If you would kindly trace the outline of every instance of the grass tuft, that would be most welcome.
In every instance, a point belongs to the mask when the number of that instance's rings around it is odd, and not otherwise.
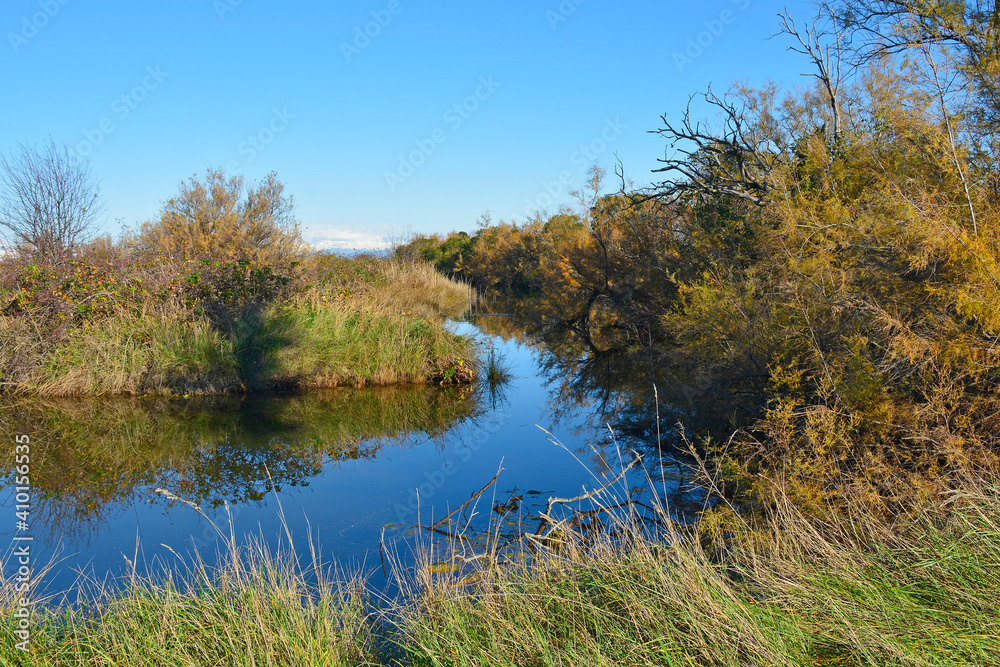
[[[0,314],[0,389],[12,393],[47,396],[241,393],[272,388],[380,385],[429,382],[453,375],[455,367],[473,368],[471,342],[446,330],[445,320],[465,313],[475,296],[469,286],[441,276],[428,266],[368,258],[353,260],[338,258],[303,274],[300,280],[315,279],[278,299],[224,302],[208,306],[186,293],[127,308],[110,303],[96,316],[45,329],[38,323],[52,312],[50,307]]]
[[[700,528],[669,523],[655,538],[626,520],[612,524],[595,540],[567,534],[558,549],[526,549],[509,553],[504,561],[480,559],[458,570],[423,559],[415,571],[394,570],[408,596],[377,609],[359,577],[337,580],[316,558],[302,558],[290,550],[273,552],[260,541],[240,547],[224,534],[229,553],[212,569],[196,557],[184,574],[131,580],[119,591],[100,590],[75,608],[35,607],[31,619],[31,653],[13,653],[12,580],[0,585],[4,630],[0,655],[11,664],[50,665],[271,664],[307,665],[408,664],[417,665],[1000,665],[1000,610],[995,601],[1000,579],[1000,484],[982,481],[957,489],[947,502],[929,505],[890,524],[864,514],[819,520],[780,502],[755,526],[737,518],[721,553]]]

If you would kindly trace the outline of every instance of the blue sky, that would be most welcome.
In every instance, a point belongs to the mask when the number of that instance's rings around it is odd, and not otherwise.
[[[496,219],[523,219],[537,207],[554,212],[584,180],[587,165],[595,161],[611,172],[617,154],[633,182],[649,184],[664,141],[646,131],[659,128],[661,114],[678,118],[690,96],[709,84],[721,91],[737,80],[804,85],[805,61],[787,50],[788,39],[772,38],[783,2],[720,0],[709,2],[572,0],[490,3],[431,3],[424,0],[376,0],[346,4],[299,0],[127,0],[7,0],[0,11],[3,106],[0,151],[52,138],[87,156],[102,185],[111,233],[156,216],[162,201],[176,192],[180,181],[215,166],[258,180],[273,169],[294,196],[307,239],[335,245],[369,245],[407,233],[471,229],[484,212]],[[810,2],[786,3],[794,17],[809,18],[816,12]]]

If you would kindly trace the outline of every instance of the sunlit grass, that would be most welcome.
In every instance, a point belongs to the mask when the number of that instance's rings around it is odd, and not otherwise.
[[[0,643],[0,661],[16,665],[160,666],[174,665],[362,665],[374,644],[368,597],[359,580],[333,580],[319,563],[287,549],[273,552],[260,540],[239,547],[226,537],[227,549],[218,565],[208,566],[196,555],[179,573],[169,572],[161,576],[133,577],[119,590],[102,586],[85,586],[80,599],[73,607],[37,607],[33,610],[29,651],[21,652],[14,645],[10,603],[4,597],[3,639]]]
[[[447,279],[425,266],[373,260],[349,266],[355,272],[334,282],[315,285],[291,297],[239,311],[224,318],[212,318],[196,309],[170,302],[146,306],[68,328],[56,342],[38,339],[30,318],[0,315],[0,385],[5,391],[50,396],[238,393],[287,386],[355,386],[429,382],[461,360],[468,369],[474,351],[470,342],[445,330],[445,319],[463,314],[475,299],[470,286]]]
[[[231,542],[218,567],[209,567],[196,558],[183,573],[126,581],[121,591],[102,590],[76,609],[35,607],[32,617],[32,653],[14,655],[10,613],[3,614],[5,631],[0,654],[18,665],[274,664],[279,665],[394,664],[399,655],[417,665],[1000,665],[1000,522],[1000,486],[985,482],[967,484],[946,503],[930,505],[887,524],[872,516],[858,515],[818,521],[781,504],[754,526],[736,521],[723,546],[696,528],[671,524],[654,539],[624,522],[588,545],[567,539],[557,551],[515,553],[502,563],[487,559],[454,571],[422,558],[415,572],[398,566],[393,574],[409,596],[378,604],[357,577],[331,578],[317,557],[270,550],[260,542],[238,547]],[[9,579],[1,588],[4,612],[13,604]]]
[[[404,382],[422,382],[438,374],[459,359],[469,360],[473,353],[470,342],[447,331],[439,318],[426,318],[366,299],[351,302],[346,305],[322,306],[314,302],[299,303],[285,307],[281,315],[287,336],[297,343],[279,349],[275,362],[280,371],[308,386],[362,385],[367,384],[383,385]]]
[[[1000,588],[1000,489],[990,485],[961,495],[962,508],[926,510],[890,527],[869,516],[844,517],[832,523],[815,521],[783,506],[755,529],[745,526],[725,542],[725,556],[703,549],[704,534],[675,527],[653,542],[628,529],[585,550],[527,556],[504,568],[480,564],[458,576],[424,574],[433,583],[419,590],[415,603],[403,610],[403,643],[416,665],[652,665],[1000,665],[1000,610],[994,601]]]

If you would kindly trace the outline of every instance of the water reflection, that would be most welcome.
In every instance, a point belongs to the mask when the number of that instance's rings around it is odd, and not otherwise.
[[[31,434],[32,529],[41,541],[71,543],[86,546],[109,517],[140,494],[152,502],[170,505],[176,501],[148,494],[149,489],[164,488],[185,499],[205,507],[259,503],[268,492],[306,485],[333,462],[374,458],[382,445],[391,440],[396,446],[443,433],[459,421],[477,415],[478,401],[470,390],[442,390],[430,387],[329,390],[300,396],[251,396],[245,397],[40,400],[34,398],[8,402],[0,406],[0,432]],[[12,487],[13,472],[6,473],[0,483]],[[13,459],[3,468],[13,470]],[[13,458],[13,448],[3,453]]]
[[[589,459],[592,467],[603,475],[615,474],[628,460],[628,451],[633,450],[646,457],[645,472],[665,502],[681,515],[693,515],[701,509],[702,494],[692,487],[694,462],[689,455],[687,435],[709,435],[725,432],[730,422],[723,411],[705,407],[701,402],[703,395],[663,374],[662,360],[652,358],[648,348],[615,348],[600,350],[593,346],[593,336],[581,337],[569,327],[539,319],[532,314],[495,304],[493,310],[506,310],[511,312],[485,312],[469,317],[478,327],[492,336],[532,350],[535,357],[535,373],[547,392],[546,410],[554,428],[569,436],[563,442],[576,443],[575,454]]]
[[[633,459],[632,450],[645,452],[648,465],[663,459],[670,465],[633,471],[628,483],[638,488],[652,481],[673,508],[688,512],[698,501],[686,486],[689,474],[677,456],[662,457],[656,447],[655,405],[651,405],[648,377],[610,357],[581,355],[570,339],[540,339],[502,318],[481,318],[479,327],[498,336],[490,339],[509,359],[515,379],[499,392],[483,387],[456,389],[433,387],[345,389],[299,395],[171,399],[154,398],[9,401],[0,405],[0,432],[31,435],[32,527],[39,564],[51,555],[64,560],[46,580],[51,591],[66,590],[80,568],[98,579],[122,574],[123,563],[173,563],[177,553],[194,549],[209,560],[218,543],[211,521],[223,526],[232,521],[237,535],[256,534],[275,543],[289,534],[296,540],[313,540],[325,556],[346,567],[376,571],[380,544],[396,545],[405,554],[413,544],[416,524],[430,525],[464,503],[502,468],[498,481],[475,510],[462,511],[472,532],[499,520],[513,533],[519,522],[544,508],[549,495],[571,497],[612,477]],[[0,542],[14,535],[13,447],[6,449],[0,512]],[[207,518],[193,511],[186,501],[204,508]],[[541,427],[563,446],[551,443]]]
[[[595,347],[596,332],[583,336],[564,323],[550,322],[523,308],[509,307],[509,313],[483,313],[472,318],[483,330],[496,337],[531,347],[538,356],[538,372],[550,392],[549,408],[555,419],[576,424],[578,429],[600,430],[599,426],[607,426],[604,444],[609,445],[612,430],[618,438],[643,451],[655,451],[657,446],[673,455],[684,454],[694,436],[724,438],[730,434],[739,414],[748,412],[748,407],[742,404],[740,392],[708,384],[702,374],[669,357],[669,352],[646,346]],[[504,304],[496,304],[494,310],[505,309]]]

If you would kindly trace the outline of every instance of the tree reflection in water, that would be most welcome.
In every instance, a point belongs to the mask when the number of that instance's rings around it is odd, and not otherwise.
[[[400,445],[441,434],[462,420],[474,419],[480,412],[478,395],[468,389],[443,389],[436,387],[407,387],[330,390],[298,396],[255,395],[181,399],[159,398],[97,398],[56,400],[22,399],[0,403],[0,432],[31,434],[32,452],[31,470],[33,530],[49,543],[60,541],[86,545],[116,508],[135,500],[171,504],[177,502],[150,492],[163,487],[187,500],[206,507],[259,503],[270,490],[306,485],[331,462],[373,458],[386,441]],[[13,448],[9,448],[2,484],[13,486]]]
[[[587,451],[580,449],[574,453],[589,457],[605,474],[622,469],[621,454],[631,449],[647,455],[647,462],[663,461],[658,475],[653,465],[645,465],[657,487],[672,490],[666,499],[671,506],[696,512],[704,496],[691,488],[693,460],[687,443],[700,437],[727,438],[739,413],[747,411],[737,395],[726,395],[721,389],[699,383],[699,374],[647,347],[611,347],[603,350],[595,345],[596,336],[582,336],[564,323],[555,323],[533,317],[529,310],[495,305],[492,309],[509,313],[485,312],[471,318],[485,331],[504,340],[515,340],[532,349],[549,392],[549,402],[546,408],[554,427],[565,427],[577,440],[591,443]]]

